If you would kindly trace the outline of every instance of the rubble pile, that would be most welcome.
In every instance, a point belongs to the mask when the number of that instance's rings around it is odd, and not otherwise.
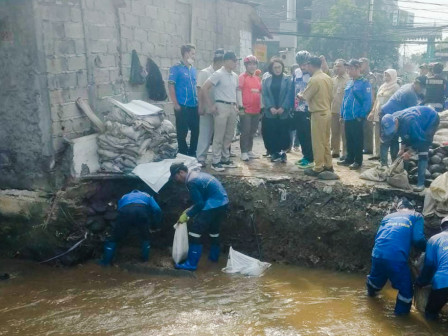
[[[115,107],[106,117],[105,127],[106,129],[104,133],[98,136],[98,152],[101,169],[106,172],[125,173],[131,172],[138,164],[142,163],[155,162],[176,157],[177,149],[177,144],[175,128],[169,120],[164,119],[164,112],[146,115],[134,115]]]

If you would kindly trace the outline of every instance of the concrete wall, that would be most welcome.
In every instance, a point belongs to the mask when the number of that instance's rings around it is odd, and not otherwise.
[[[45,65],[38,49],[36,22],[33,18],[33,2],[25,0],[5,0],[0,2],[0,186],[4,188],[15,188],[26,189],[43,187],[48,184],[48,174],[53,163],[50,137],[51,127],[48,111],[48,97],[44,89],[46,86]]]
[[[32,162],[41,166],[60,166],[59,158],[66,147],[65,138],[75,138],[94,132],[89,120],[76,106],[75,102],[78,97],[88,99],[95,112],[101,115],[112,108],[106,97],[111,97],[125,102],[134,99],[146,99],[147,95],[144,85],[131,85],[129,81],[131,61],[131,52],[134,48],[140,56],[141,64],[145,67],[147,58],[151,57],[159,66],[166,80],[168,69],[180,59],[180,45],[191,42],[197,45],[197,68],[204,68],[210,63],[214,50],[219,47],[246,54],[250,49],[251,26],[250,15],[256,12],[250,5],[221,0],[100,0],[7,0],[0,2],[0,10],[13,16],[11,21],[17,32],[17,41],[9,45],[0,44],[0,75],[8,81],[1,81],[1,94],[9,103],[0,107],[6,110],[1,126],[6,129],[17,128],[19,134],[25,138],[17,142],[16,147],[10,144],[13,138],[1,132],[0,141],[8,139],[6,148],[12,148],[20,162],[28,159],[19,152],[28,146],[33,158]],[[22,172],[24,168],[22,163],[16,167]],[[170,104],[166,104],[165,109],[170,113]],[[21,114],[20,120],[11,118]],[[16,81],[15,85],[8,83],[12,80]],[[125,5],[116,7],[117,2]],[[16,189],[24,186],[14,185]],[[8,93],[15,87],[13,94]]]

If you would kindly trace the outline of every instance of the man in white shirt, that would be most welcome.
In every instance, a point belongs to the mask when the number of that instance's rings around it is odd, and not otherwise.
[[[203,96],[203,92],[202,87],[208,78],[217,70],[223,66],[224,49],[217,49],[214,54],[213,64],[206,68],[200,71],[198,75],[197,86],[199,102],[199,113],[200,117],[199,136],[197,150],[197,160],[203,167],[207,166],[205,162],[214,131],[214,120],[213,115],[207,105],[206,100]],[[213,88],[210,89],[210,100],[214,103],[215,101]]]
[[[233,138],[236,125],[238,111],[237,104],[237,98],[238,78],[237,74],[232,71],[236,68],[238,59],[233,51],[227,51],[223,57],[224,64],[222,68],[213,73],[209,79],[205,83],[202,88],[203,92],[203,96],[207,102],[208,107],[214,116],[214,133],[212,149],[213,149],[213,157],[212,168],[216,171],[222,171],[226,168],[235,168],[236,166],[230,159],[230,146]],[[214,104],[210,97],[210,91],[214,86],[214,93],[215,99]]]

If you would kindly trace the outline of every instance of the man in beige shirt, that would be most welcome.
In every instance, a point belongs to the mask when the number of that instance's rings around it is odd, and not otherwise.
[[[311,176],[317,176],[324,171],[333,171],[330,143],[331,113],[331,104],[333,100],[333,81],[329,76],[322,72],[321,68],[322,60],[318,57],[310,57],[308,64],[308,71],[312,76],[304,92],[297,98],[306,100],[308,104],[311,117],[311,130],[312,144],[315,166],[305,170],[305,174]]]
[[[346,72],[345,65],[344,67],[345,60],[339,59],[334,62],[334,77],[332,78],[333,82],[333,100],[331,106],[331,143],[332,157],[337,159],[340,155],[341,145],[341,138],[342,140],[342,148],[343,146],[342,154],[344,158],[346,155],[346,145],[344,127],[343,121],[341,119],[341,115],[340,111],[344,95],[344,91],[347,83],[349,81],[349,77]]]

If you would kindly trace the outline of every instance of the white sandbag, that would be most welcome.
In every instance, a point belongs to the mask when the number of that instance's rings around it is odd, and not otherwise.
[[[415,286],[414,293],[414,307],[421,312],[425,312],[425,309],[428,301],[432,286],[430,285],[421,288],[417,286]],[[415,268],[418,272],[419,275],[423,269],[425,257],[425,253],[422,253],[419,257],[414,263]]]
[[[445,172],[434,180],[431,184],[430,186],[430,190],[434,199],[439,202],[446,202],[448,199],[448,172]]]
[[[257,259],[247,256],[241,253],[234,250],[230,246],[229,254],[226,267],[222,269],[223,272],[228,273],[239,273],[244,275],[253,276],[259,276],[267,269],[272,265],[266,262],[262,262]]]
[[[406,190],[412,190],[412,188],[410,184],[409,183],[408,174],[404,168],[403,158],[399,157],[394,162],[391,166],[387,179],[387,183],[392,186],[395,187]]]
[[[430,189],[427,189],[425,192],[424,204],[423,208],[422,213],[424,217],[429,216],[435,213],[436,206],[436,202],[434,198],[432,196]]]
[[[383,166],[377,166],[372,168],[371,168],[361,173],[360,178],[362,179],[379,182],[383,182],[386,181],[387,177],[387,168]]]
[[[109,150],[99,148],[98,151],[98,155],[107,160],[113,160],[117,158],[120,154]]]
[[[186,223],[176,223],[174,226],[175,232],[173,241],[172,252],[172,257],[175,263],[179,263],[187,259],[189,247],[188,242],[188,232]]]

